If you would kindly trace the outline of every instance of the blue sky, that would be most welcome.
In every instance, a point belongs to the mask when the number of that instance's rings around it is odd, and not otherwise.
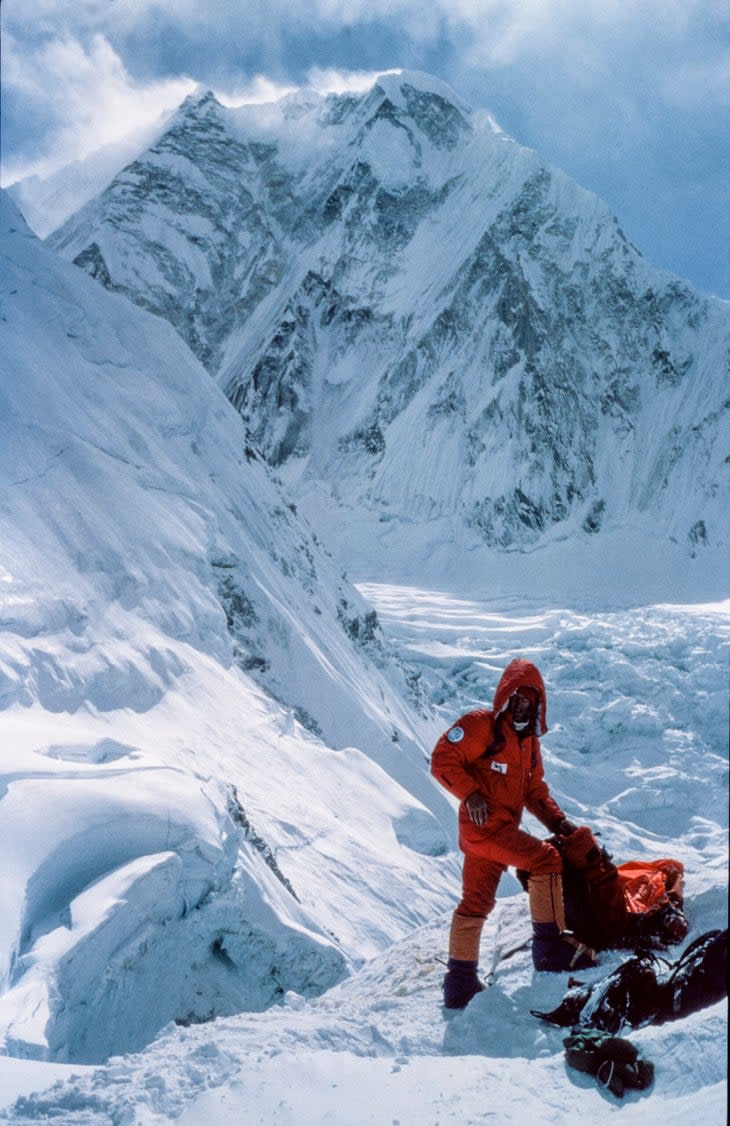
[[[506,132],[538,152],[610,203],[629,237],[653,263],[686,277],[701,290],[730,299],[730,4],[722,0],[465,0],[143,0],[2,0],[3,184],[29,172],[42,176],[141,126],[180,102],[196,81],[231,99],[271,97],[293,85],[311,82],[326,90],[362,85],[379,70],[402,67],[435,73],[474,107],[490,109]]]

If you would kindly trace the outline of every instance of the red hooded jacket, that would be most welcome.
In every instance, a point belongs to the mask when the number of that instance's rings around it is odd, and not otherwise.
[[[545,686],[539,670],[529,661],[517,658],[506,667],[496,690],[493,709],[477,709],[461,717],[437,742],[431,758],[431,772],[440,783],[462,802],[474,792],[480,792],[488,803],[487,831],[491,834],[505,824],[518,825],[525,808],[552,832],[563,819],[564,814],[549,792],[544,776],[539,737],[547,731],[547,706]],[[498,720],[506,711],[513,694],[522,687],[536,689],[538,700],[535,731],[519,739],[508,719]]]

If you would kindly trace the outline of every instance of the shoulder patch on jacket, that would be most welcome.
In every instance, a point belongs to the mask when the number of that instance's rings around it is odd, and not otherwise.
[[[462,727],[458,725],[455,725],[448,731],[447,736],[448,741],[455,743],[462,741],[464,737],[464,731]]]

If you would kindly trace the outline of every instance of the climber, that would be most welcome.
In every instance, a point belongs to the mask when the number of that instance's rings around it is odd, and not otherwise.
[[[453,914],[449,939],[449,956],[444,983],[444,1003],[447,1008],[463,1008],[482,987],[478,976],[479,944],[484,921],[495,905],[496,892],[502,874],[509,865],[527,872],[532,931],[532,959],[537,971],[585,970],[595,964],[595,954],[566,930],[560,853],[556,847],[520,829],[521,814],[527,808],[555,837],[567,837],[576,830],[551,795],[544,779],[539,737],[547,732],[545,687],[539,670],[530,662],[520,658],[507,665],[496,690],[493,709],[471,710],[439,738],[432,755],[431,770],[436,779],[459,800],[459,845],[464,854],[462,897]]]

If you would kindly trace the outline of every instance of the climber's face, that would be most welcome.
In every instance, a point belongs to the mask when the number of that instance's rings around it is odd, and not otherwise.
[[[537,692],[530,688],[521,688],[512,695],[510,710],[513,724],[517,730],[523,729],[533,720],[537,703]]]

